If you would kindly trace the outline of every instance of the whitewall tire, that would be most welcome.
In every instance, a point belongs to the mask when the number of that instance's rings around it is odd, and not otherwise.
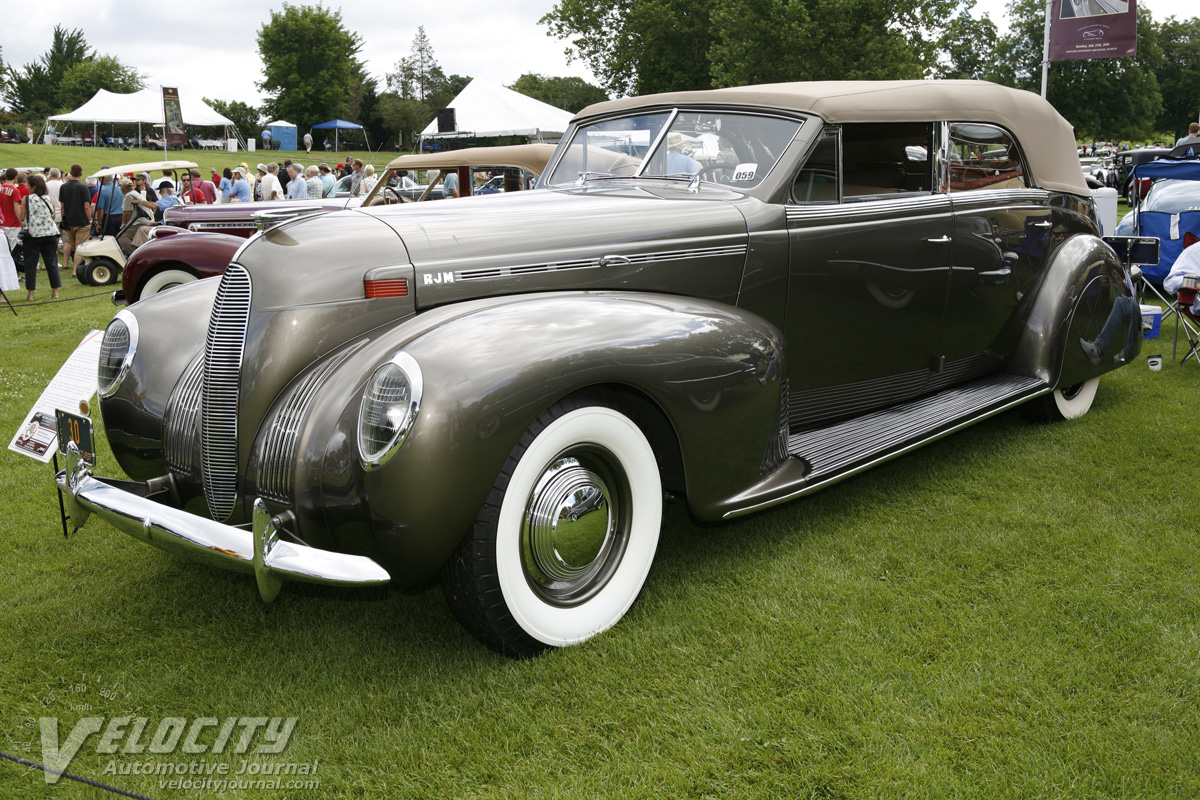
[[[615,625],[631,607],[644,585],[657,548],[662,514],[662,486],[655,454],[645,434],[626,413],[603,404],[563,402],[544,413],[514,448],[477,520],[442,577],[449,603],[462,623],[485,644],[507,655],[525,656],[583,641]]]

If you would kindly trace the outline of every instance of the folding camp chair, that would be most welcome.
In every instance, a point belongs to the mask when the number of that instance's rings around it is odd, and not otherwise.
[[[1183,326],[1189,349],[1181,363],[1185,363],[1191,358],[1195,357],[1200,365],[1200,317],[1192,311],[1192,306],[1195,301],[1197,293],[1197,280],[1185,278],[1185,283],[1191,283],[1180,288],[1174,307],[1179,319]],[[1178,338],[1178,325],[1175,332]]]

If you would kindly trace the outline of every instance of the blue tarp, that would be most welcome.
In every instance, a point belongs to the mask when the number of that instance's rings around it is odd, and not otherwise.
[[[1136,178],[1145,178],[1158,179],[1165,178],[1200,181],[1200,160],[1158,160],[1135,166],[1131,174]]]
[[[1141,267],[1143,274],[1159,286],[1182,251],[1186,234],[1190,233],[1200,238],[1200,211],[1185,211],[1174,214],[1156,211],[1138,211],[1136,215],[1136,229],[1139,235],[1157,237],[1160,241],[1160,261],[1155,265],[1145,265]],[[1191,159],[1187,160],[1157,160],[1136,166],[1132,171],[1133,178],[1168,179],[1200,181],[1200,160]],[[1196,191],[1200,195],[1200,185]]]

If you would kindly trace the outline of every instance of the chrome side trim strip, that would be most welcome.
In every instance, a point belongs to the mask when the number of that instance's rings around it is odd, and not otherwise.
[[[459,270],[454,273],[455,281],[481,280],[565,271],[635,265],[644,265],[662,262],[719,257],[744,256],[748,250],[747,244],[705,247],[624,255],[617,257],[609,255],[590,258],[527,264],[505,267],[482,268]]]
[[[952,208],[950,196],[942,194],[931,195],[905,196],[894,199],[876,199],[817,205],[790,205],[786,207],[787,225],[832,222],[849,222],[900,214],[933,213],[949,212]]]
[[[1045,205],[1049,203],[1050,192],[1043,190],[1017,189],[1002,189],[992,190],[985,189],[976,191],[953,192],[950,196],[956,209],[964,209],[978,206],[989,207],[1023,204]]]

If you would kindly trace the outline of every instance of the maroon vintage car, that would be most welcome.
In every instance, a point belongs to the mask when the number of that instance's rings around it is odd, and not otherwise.
[[[164,226],[155,230],[153,238],[136,250],[130,257],[122,273],[122,289],[113,295],[114,303],[132,302],[180,284],[223,274],[238,248],[246,242],[244,237],[220,233],[188,233],[177,228]]]

